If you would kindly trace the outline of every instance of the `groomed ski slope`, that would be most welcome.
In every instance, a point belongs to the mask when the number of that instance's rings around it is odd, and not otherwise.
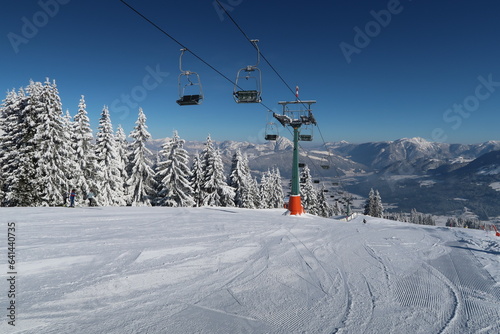
[[[306,215],[302,217],[282,216],[283,210],[248,210],[232,208],[120,208],[2,208],[0,219],[4,243],[0,265],[0,308],[4,310],[0,326],[0,333],[117,333],[426,333],[500,333],[500,238],[483,231],[422,226],[370,218],[363,224],[363,215],[348,223]],[[16,256],[17,262],[16,327],[8,326],[6,317],[7,225],[11,220],[16,223]]]

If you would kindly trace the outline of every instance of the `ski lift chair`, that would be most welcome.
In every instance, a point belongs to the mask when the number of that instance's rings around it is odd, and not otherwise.
[[[261,88],[262,84],[261,72],[258,67],[260,60],[260,53],[259,49],[257,45],[258,40],[255,39],[250,41],[252,42],[257,51],[257,61],[256,65],[249,65],[239,70],[237,73],[235,84],[233,92],[233,97],[237,103],[260,103],[262,100],[261,96],[262,90]],[[248,84],[249,81],[253,82],[252,84]],[[244,88],[240,87],[244,85]]]
[[[310,135],[299,135],[299,140],[302,141],[312,141],[312,136]]]
[[[182,57],[187,49],[181,49],[181,54],[179,60],[179,68],[181,72],[178,77],[179,97],[176,101],[180,106],[191,105],[199,105],[203,99],[202,87],[201,85],[200,76],[196,72],[188,71],[184,71],[182,68]]]
[[[307,126],[302,129],[301,130],[299,134],[299,140],[302,141],[312,141],[313,136],[312,135],[312,128],[308,126]]]
[[[267,123],[266,128],[265,136],[265,140],[272,141],[276,141],[278,137],[278,133],[276,125],[274,123],[270,122],[271,123]]]

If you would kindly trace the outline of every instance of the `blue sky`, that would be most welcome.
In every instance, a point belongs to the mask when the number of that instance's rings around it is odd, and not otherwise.
[[[249,37],[259,39],[260,50],[291,87],[300,86],[300,99],[315,99],[314,113],[325,140],[358,142],[392,140],[404,137],[422,137],[428,140],[455,143],[474,143],[500,139],[500,44],[498,39],[500,2],[492,0],[470,1],[443,0],[337,1],[220,0]],[[21,1],[7,0],[0,14],[0,87],[5,95],[8,90],[26,86],[30,79],[43,82],[46,77],[56,80],[64,107],[75,115],[81,94],[85,96],[94,131],[104,104],[109,106],[114,127],[121,123],[127,134],[133,129],[139,105],[147,115],[149,129],[154,138],[168,137],[175,128],[183,139],[204,140],[209,132],[215,140],[246,140],[262,142],[269,112],[260,104],[237,105],[232,98],[232,84],[190,54],[184,56],[184,68],[200,74],[205,97],[202,105],[181,107],[176,104],[179,50],[180,46],[149,24],[118,0],[95,1],[59,0]],[[127,0],[130,4],[233,81],[239,68],[255,63],[256,53],[250,44],[212,0],[156,1]],[[263,60],[260,65],[263,77],[263,104],[280,112],[278,101],[293,100],[294,96]],[[289,132],[283,129],[281,133],[289,137]]]

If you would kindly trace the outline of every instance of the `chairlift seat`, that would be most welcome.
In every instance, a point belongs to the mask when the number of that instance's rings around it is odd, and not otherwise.
[[[278,135],[274,134],[266,134],[265,136],[265,140],[274,141],[276,141],[278,137]]]
[[[299,135],[299,140],[304,141],[312,141],[312,135]]]
[[[318,180],[313,180],[313,183],[317,184],[321,181]]]
[[[304,168],[305,167],[305,163],[300,163],[298,164],[299,168]]]
[[[330,168],[330,166],[328,165],[321,165],[321,168],[325,169],[325,170]]]
[[[260,103],[261,101],[260,95],[258,91],[256,90],[240,90],[242,91],[238,91],[234,92],[235,97],[237,103]]]
[[[185,105],[196,105],[200,104],[200,100],[202,99],[202,96],[198,94],[199,95],[186,95],[182,96],[179,100],[175,101],[180,105],[182,106]]]

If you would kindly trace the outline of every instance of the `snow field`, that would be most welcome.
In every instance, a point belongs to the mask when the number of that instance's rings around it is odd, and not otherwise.
[[[5,318],[0,324],[0,333],[336,333],[500,333],[500,305],[499,238],[482,231],[415,225],[361,216],[348,223],[306,215],[301,217],[282,216],[284,210],[250,210],[231,208],[102,207],[96,208],[2,208],[0,224],[5,231],[7,222],[15,220],[18,231],[16,252],[18,273],[17,318],[16,327],[9,326]],[[4,282],[7,266],[4,260],[0,281]],[[0,307],[6,303],[6,296],[1,296]]]

